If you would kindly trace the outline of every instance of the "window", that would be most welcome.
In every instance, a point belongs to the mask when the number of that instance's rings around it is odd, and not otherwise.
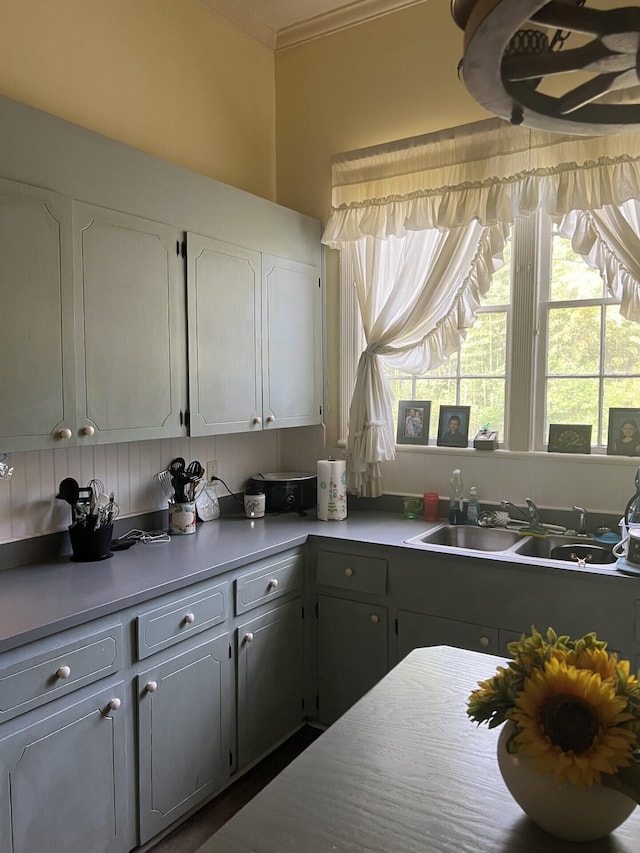
[[[389,376],[395,399],[430,399],[436,422],[440,405],[470,405],[470,439],[485,424],[498,431],[502,447],[523,450],[546,450],[550,423],[592,424],[592,442],[597,453],[607,446],[608,408],[640,406],[640,326],[621,317],[618,301],[610,296],[598,271],[590,268],[572,249],[570,240],[557,233],[549,218],[541,214],[516,220],[504,255],[505,265],[495,276],[473,327],[469,329],[461,351],[424,376],[417,377],[391,371]]]

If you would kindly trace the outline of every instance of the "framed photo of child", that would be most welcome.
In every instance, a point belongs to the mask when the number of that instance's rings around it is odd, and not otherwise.
[[[468,441],[469,420],[470,412],[470,406],[441,406],[439,416],[439,426],[437,440],[437,446],[450,447],[468,447]]]
[[[640,408],[609,408],[607,455],[640,456]]]
[[[408,445],[427,445],[429,438],[429,429],[431,401],[399,401],[396,443]]]

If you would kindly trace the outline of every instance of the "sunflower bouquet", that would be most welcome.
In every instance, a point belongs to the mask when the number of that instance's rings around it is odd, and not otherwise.
[[[512,658],[506,666],[499,666],[496,675],[480,683],[469,697],[467,713],[472,720],[495,727],[509,720],[514,723],[514,732],[508,743],[508,751],[527,756],[538,771],[553,774],[557,783],[567,782],[582,789],[598,783],[617,789],[640,804],[640,685],[636,676],[630,673],[630,663],[606,651],[607,644],[591,633],[577,640],[558,635],[549,627],[545,638],[533,627],[532,634],[507,645]]]

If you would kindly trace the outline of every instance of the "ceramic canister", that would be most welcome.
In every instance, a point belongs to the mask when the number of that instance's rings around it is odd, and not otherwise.
[[[170,535],[191,534],[196,532],[196,508],[195,501],[190,502],[178,503],[173,502],[169,503],[169,516],[168,531]]]

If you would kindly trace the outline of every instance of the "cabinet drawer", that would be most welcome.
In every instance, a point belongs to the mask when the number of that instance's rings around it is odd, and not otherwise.
[[[99,631],[67,632],[27,646],[14,652],[7,653],[0,658],[0,723],[10,719],[118,671],[122,667],[123,645],[123,631],[121,623]]]
[[[285,558],[266,561],[255,571],[243,575],[236,580],[235,605],[237,614],[241,614],[259,606],[271,600],[299,590],[302,582],[302,555],[296,554]]]
[[[317,583],[320,585],[352,590],[377,595],[384,595],[386,591],[387,573],[387,563],[385,559],[323,551],[319,551],[317,562]]]
[[[185,639],[224,622],[227,617],[228,585],[226,581],[188,595],[174,595],[170,599],[164,598],[165,604],[156,607],[136,617],[137,629],[137,645],[138,659],[142,660],[159,651]]]

